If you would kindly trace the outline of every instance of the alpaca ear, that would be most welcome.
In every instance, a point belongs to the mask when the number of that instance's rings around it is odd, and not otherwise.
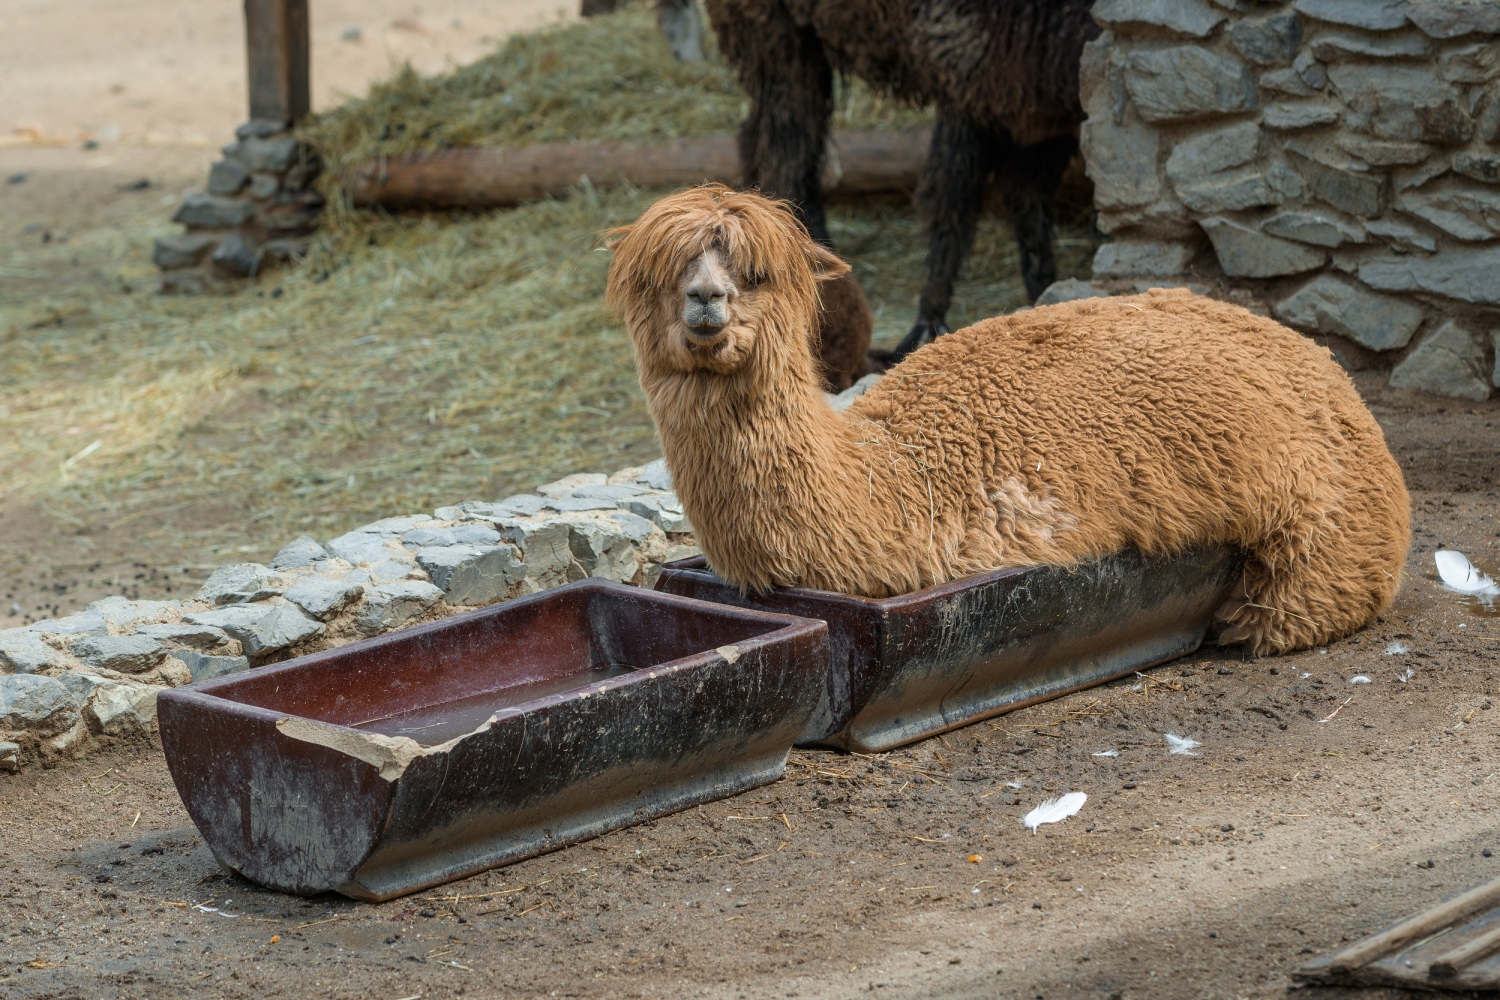
[[[821,282],[836,279],[850,272],[850,266],[829,249],[823,245],[813,242],[809,242],[812,269],[816,280]]]

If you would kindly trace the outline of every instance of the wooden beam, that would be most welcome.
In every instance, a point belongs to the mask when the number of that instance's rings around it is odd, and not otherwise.
[[[515,149],[455,149],[393,157],[365,163],[356,169],[351,186],[352,201],[359,206],[380,205],[394,209],[495,208],[565,193],[584,179],[601,188],[626,183],[645,188],[672,188],[712,181],[738,182],[739,168],[736,140],[731,136],[676,140],[650,147],[615,144],[549,143]],[[835,135],[834,153],[824,174],[824,191],[829,194],[854,195],[913,190],[930,141],[930,129],[848,133]]]
[[[268,120],[291,124],[305,116],[310,111],[310,67],[309,0],[244,0],[248,57],[249,111],[251,120]]]

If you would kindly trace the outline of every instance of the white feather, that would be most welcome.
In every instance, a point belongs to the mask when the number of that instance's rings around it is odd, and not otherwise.
[[[1114,749],[1093,753],[1093,756],[1098,757],[1116,757],[1120,756],[1119,750]]]
[[[1023,816],[1022,823],[1035,834],[1036,829],[1041,825],[1059,822],[1078,813],[1088,798],[1083,792],[1070,792],[1056,799],[1047,800]]]
[[[1368,676],[1363,674],[1351,677],[1348,682],[1350,684],[1368,684],[1372,683],[1372,679]]]
[[[1437,550],[1434,554],[1435,564],[1444,585],[1455,592],[1482,597],[1500,596],[1500,587],[1488,576],[1475,567],[1463,553],[1453,550]]]
[[[1180,736],[1172,731],[1163,735],[1169,754],[1180,755],[1197,756],[1192,751],[1194,747],[1202,746],[1200,742],[1190,738]]]
[[[1402,655],[1410,652],[1409,647],[1398,641],[1392,641],[1386,646],[1384,651],[1385,655]]]
[[[1414,675],[1414,670],[1409,667],[1396,679],[1402,683],[1406,683],[1410,681]]]

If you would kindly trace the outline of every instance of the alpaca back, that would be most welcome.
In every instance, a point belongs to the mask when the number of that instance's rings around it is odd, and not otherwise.
[[[1254,552],[1279,533],[1293,541],[1267,558],[1283,562],[1316,549],[1321,533],[1349,529],[1361,531],[1355,566],[1326,568],[1356,575],[1355,590],[1387,583],[1392,594],[1408,542],[1408,501],[1399,468],[1385,446],[1382,432],[1329,352],[1277,323],[1229,305],[1178,291],[1157,291],[1138,296],[1072,302],[981,322],[919,350],[850,408],[905,441],[931,440],[935,427],[946,428],[945,479],[960,495],[1006,490],[1055,504],[1077,522],[1017,560],[1049,562],[1095,556],[1131,546],[1154,555],[1205,543],[1227,543]]]
[[[708,9],[725,55],[741,69],[764,57],[764,25],[788,11],[797,24],[817,37],[832,67],[912,103],[953,106],[984,126],[1007,131],[1020,146],[1075,132],[1082,119],[1077,73],[1057,73],[1057,66],[1079,66],[1083,45],[1100,32],[1090,13],[1093,0],[708,0]]]

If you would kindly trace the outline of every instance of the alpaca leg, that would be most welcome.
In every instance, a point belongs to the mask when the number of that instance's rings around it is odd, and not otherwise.
[[[925,343],[947,332],[945,322],[955,281],[972,247],[992,159],[993,137],[974,122],[950,109],[940,109],[928,157],[919,180],[917,201],[930,235],[927,277],[921,290],[917,322],[894,350],[890,360],[894,364]]]
[[[1053,252],[1055,229],[1050,202],[1077,144],[1071,136],[1046,141],[1029,147],[1008,149],[997,166],[1018,242],[1022,278],[1029,301],[1034,302],[1041,293],[1056,280],[1056,267]]]

